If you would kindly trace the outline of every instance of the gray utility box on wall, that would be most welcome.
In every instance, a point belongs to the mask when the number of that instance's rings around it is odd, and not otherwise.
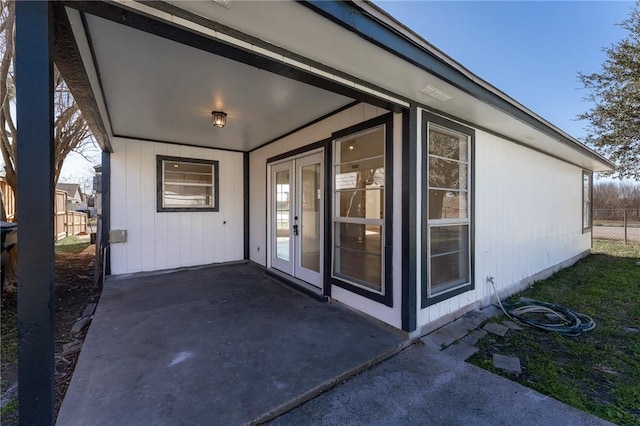
[[[111,230],[109,233],[109,243],[113,244],[116,243],[125,243],[127,238],[127,234],[126,230]]]

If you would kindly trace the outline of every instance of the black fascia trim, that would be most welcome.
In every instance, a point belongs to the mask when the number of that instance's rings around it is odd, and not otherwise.
[[[578,164],[572,162],[566,159],[544,151],[542,150],[526,144],[513,138],[487,128],[472,122],[460,118],[453,115],[428,106],[418,103],[418,106],[426,111],[435,115],[439,115],[452,121],[461,123],[462,124],[487,133],[513,143],[517,145],[565,163],[584,170],[584,167]]]
[[[54,3],[53,9],[54,19],[54,60],[77,103],[98,144],[102,150],[112,151],[107,130],[99,110],[86,69],[83,64],[83,60],[64,6],[60,3]],[[88,39],[90,50],[92,47]]]
[[[313,10],[337,24],[347,29],[374,44],[441,79],[477,99],[489,104],[531,126],[588,157],[601,162],[609,161],[601,158],[595,153],[587,149],[520,108],[477,83],[441,59],[436,57],[405,37],[396,30],[379,22],[354,4],[344,1],[296,0],[301,4]]]
[[[331,269],[332,261],[331,255],[332,251],[332,225],[331,221],[333,208],[332,175],[333,163],[332,165],[333,153],[332,139],[329,138],[324,141],[326,145],[324,151],[325,155],[324,160],[324,188],[325,194],[324,227],[324,262],[323,285],[325,295],[331,297],[332,292],[331,277],[332,267]]]
[[[54,110],[53,103],[54,27],[53,4],[48,2],[20,2],[15,3],[15,43],[16,101],[18,137],[16,143],[20,154],[17,158],[17,190],[16,194],[20,225],[17,263],[19,280],[17,301],[18,351],[19,358],[18,369],[19,386],[18,391],[20,425],[53,425],[55,421],[55,307],[54,222],[53,218],[54,200]]]
[[[269,158],[266,161],[267,164],[303,154],[310,151],[326,147],[327,143],[331,139],[326,139],[321,141],[316,142],[303,146]]]
[[[102,253],[105,253],[103,260],[103,266],[105,275],[111,275],[110,264],[110,246],[109,237],[111,214],[111,206],[110,202],[111,198],[111,153],[107,151],[102,153],[102,218],[101,237],[103,242]]]
[[[250,199],[249,195],[250,175],[250,156],[248,152],[243,153],[243,197],[244,203],[243,207],[244,221],[244,260],[250,260],[250,228],[249,224],[250,218]]]
[[[93,40],[89,26],[86,18],[86,14],[82,11],[79,11],[80,16],[83,28],[91,56],[91,60],[93,65],[96,72],[96,76],[100,93],[105,104],[105,112],[110,124],[112,123],[109,109],[106,103],[107,99],[104,88],[102,76],[95,51]],[[86,68],[83,67],[83,71],[86,72]],[[111,132],[113,135],[113,128],[111,128]],[[96,104],[97,106],[97,99]]]
[[[157,171],[156,192],[157,207],[156,211],[160,213],[175,212],[219,212],[219,161],[171,156],[157,155],[156,158]],[[190,163],[194,163],[212,165],[214,170],[213,177],[214,207],[208,208],[168,208],[162,207],[162,198],[163,188],[162,184],[163,174],[163,161],[170,161]]]
[[[161,21],[152,17],[110,3],[85,1],[81,2],[65,2],[65,5],[108,20],[195,48],[304,83],[335,93],[392,111],[400,111],[402,107],[394,102],[377,97],[373,95],[325,78],[262,55],[196,32],[171,23]],[[195,15],[189,14],[189,19],[200,21]],[[402,100],[401,96],[391,94],[389,95]],[[357,81],[352,76],[348,76],[349,81]],[[297,56],[288,52],[286,56],[291,57]],[[309,63],[309,58],[303,58],[304,63]]]
[[[421,273],[421,307],[425,308],[468,291],[475,289],[475,264],[474,260],[475,254],[475,231],[474,227],[475,219],[475,130],[471,128],[425,111],[422,115],[422,163],[421,167],[424,172],[422,180],[422,221],[421,238],[423,251]],[[425,248],[429,245],[428,236],[428,135],[427,129],[429,122],[466,135],[470,137],[470,166],[471,170],[470,181],[471,198],[470,202],[469,245],[469,282],[457,288],[429,297],[428,290],[429,271],[428,266],[428,252]]]
[[[409,332],[417,330],[417,285],[416,274],[417,270],[416,243],[416,215],[417,201],[415,195],[417,191],[416,159],[417,145],[418,113],[416,105],[411,105],[409,110],[404,111],[403,118],[402,165],[402,315],[402,329]]]
[[[393,113],[388,113],[341,130],[332,134],[331,141],[381,125],[385,125],[385,222],[385,235],[384,258],[385,271],[384,282],[384,294],[380,294],[352,284],[334,277],[332,267],[329,267],[328,272],[330,283],[354,293],[393,308],[393,189],[393,150],[394,146],[393,133]],[[331,212],[325,220],[325,230],[329,230],[332,237],[334,233]],[[332,258],[333,252],[333,237],[327,254]],[[329,194],[333,199],[333,186],[331,185]],[[333,176],[334,171],[330,170],[329,181]],[[333,167],[333,159],[331,158],[331,164]]]
[[[203,148],[205,149],[222,151],[238,153],[244,153],[249,151],[238,150],[226,148],[220,148],[188,143],[170,141],[150,139],[124,135],[119,134],[112,137],[117,138],[127,139],[145,142],[158,143],[173,145],[181,146],[185,146],[197,148]]]
[[[339,108],[313,120],[294,129],[283,134],[264,143],[253,149],[249,150],[249,152],[253,152],[284,138],[293,134],[310,126],[348,109],[363,102],[356,100],[345,105]]]

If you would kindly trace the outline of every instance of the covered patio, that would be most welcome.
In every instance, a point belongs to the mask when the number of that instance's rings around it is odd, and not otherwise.
[[[106,284],[58,419],[60,425],[103,424],[241,424],[255,420],[266,420],[304,402],[336,384],[397,353],[410,343],[404,337],[340,306],[325,303],[300,293],[267,276],[262,268],[249,264],[237,264],[107,280]]]

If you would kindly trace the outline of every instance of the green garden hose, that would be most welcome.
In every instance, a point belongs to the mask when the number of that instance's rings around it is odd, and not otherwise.
[[[556,332],[563,335],[574,337],[578,336],[585,332],[595,329],[596,325],[594,320],[588,316],[574,311],[564,306],[541,301],[532,300],[525,302],[518,302],[511,304],[507,304],[506,311],[510,317],[514,318],[520,322],[543,330]]]
[[[497,300],[500,307],[507,316],[521,323],[544,330],[558,333],[565,336],[575,337],[579,336],[583,333],[595,329],[596,325],[594,320],[588,316],[574,311],[564,306],[530,299],[524,301],[512,303],[507,303],[507,308],[505,308],[499,298],[493,281],[493,277],[488,277],[487,280],[493,288]]]

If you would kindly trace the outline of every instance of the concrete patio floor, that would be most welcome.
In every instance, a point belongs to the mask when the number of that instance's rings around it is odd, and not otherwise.
[[[507,425],[532,426],[545,425],[602,426],[611,424],[597,417],[567,405],[519,384],[438,351],[427,345],[417,344],[346,382],[270,422],[268,426],[291,425],[398,425],[443,425],[450,426]]]
[[[105,287],[58,418],[58,425],[228,425],[270,421],[276,425],[394,425],[417,424],[450,425],[552,424],[575,425],[604,425],[609,423],[506,379],[466,363],[420,342],[411,346],[405,338],[343,308],[304,296],[267,276],[261,268],[246,264],[112,280]]]
[[[110,280],[105,286],[58,418],[58,425],[211,424],[243,424],[305,399],[351,374],[397,352],[407,343],[405,338],[343,308],[305,296],[265,275],[263,270],[253,265],[239,264],[147,276]]]

